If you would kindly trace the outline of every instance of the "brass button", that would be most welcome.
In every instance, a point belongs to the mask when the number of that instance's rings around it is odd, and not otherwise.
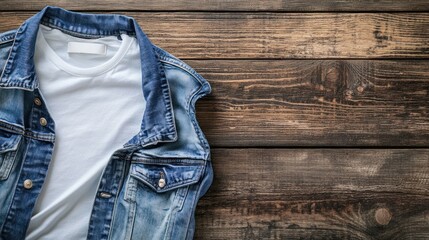
[[[166,183],[165,179],[161,178],[158,182],[158,186],[161,188],[163,188],[164,187]]]
[[[37,106],[41,106],[42,102],[41,102],[40,98],[36,97],[35,99],[34,97],[34,102]]]
[[[29,189],[31,189],[33,185],[32,181],[30,179],[26,179],[24,182],[24,188]]]
[[[46,126],[47,124],[47,120],[46,119],[42,117],[41,119],[40,117],[40,123],[42,126]]]

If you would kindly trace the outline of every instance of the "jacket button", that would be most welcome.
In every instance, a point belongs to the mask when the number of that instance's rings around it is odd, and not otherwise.
[[[113,196],[109,193],[104,192],[100,192],[99,196],[103,198],[109,198]]]
[[[46,126],[47,124],[47,120],[46,119],[42,117],[41,119],[40,117],[40,123],[42,126]]]
[[[31,189],[33,185],[32,181],[30,179],[26,179],[24,182],[24,188],[29,189]]]
[[[161,188],[163,188],[164,187],[166,183],[165,179],[161,178],[158,182],[158,186]]]
[[[34,97],[34,102],[37,106],[41,106],[42,102],[41,102],[40,98],[36,97],[35,99]]]

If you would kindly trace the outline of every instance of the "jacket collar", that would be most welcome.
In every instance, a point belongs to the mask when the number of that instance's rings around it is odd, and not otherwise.
[[[0,78],[0,87],[7,88],[19,88],[25,90],[32,91],[39,86],[35,70],[33,58],[36,38],[38,29],[40,23],[59,29],[68,33],[80,36],[86,35],[94,37],[98,37],[112,35],[119,36],[123,33],[136,37],[140,47],[142,74],[142,88],[143,94],[146,100],[146,107],[142,118],[141,129],[139,133],[125,145],[140,144],[144,146],[155,144],[158,142],[169,142],[177,140],[177,134],[169,86],[161,62],[160,62],[152,44],[140,27],[135,19],[124,15],[112,14],[92,14],[75,12],[52,6],[46,6],[39,12],[25,21],[17,30],[12,45],[11,50]]]

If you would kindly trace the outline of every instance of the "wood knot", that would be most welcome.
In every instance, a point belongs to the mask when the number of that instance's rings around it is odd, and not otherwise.
[[[353,93],[353,91],[349,89],[345,91],[345,95],[347,96],[351,96]]]
[[[340,74],[339,70],[336,68],[331,68],[327,71],[326,76],[326,80],[330,82],[335,82],[339,80]]]
[[[344,94],[345,94],[345,99],[347,100],[351,100],[352,99],[353,91],[349,89],[347,90],[346,90]]]
[[[358,92],[362,93],[364,91],[364,87],[362,86],[358,86],[357,89]]]
[[[386,208],[378,208],[375,212],[374,216],[376,221],[379,225],[388,225],[392,218],[391,212]]]

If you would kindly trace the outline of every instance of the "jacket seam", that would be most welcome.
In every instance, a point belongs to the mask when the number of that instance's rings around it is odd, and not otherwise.
[[[15,37],[15,32],[17,31],[16,27],[15,29],[13,29],[0,33],[0,45],[8,42],[13,41],[14,35]]]
[[[170,60],[175,60],[164,55],[159,57],[163,58],[159,60],[164,63],[169,64],[178,67],[183,70],[190,74],[191,75],[203,86],[207,84],[207,81],[202,79],[202,77],[198,76],[190,69],[186,67],[179,63],[176,63],[177,59],[176,61],[172,61]]]
[[[0,41],[0,45],[10,42],[11,42],[15,39],[12,38],[10,39]]]
[[[192,104],[195,97],[198,96],[195,100],[195,101],[207,94],[200,92],[203,88],[207,81],[202,82],[198,77],[189,70],[184,67],[170,61],[164,60],[159,60],[165,63],[179,68],[187,72],[188,73],[196,80],[200,83],[200,85],[198,89],[188,96],[186,109],[187,114],[191,120],[193,127],[195,130],[198,136],[199,140],[203,145],[204,149],[204,159],[207,159],[209,156],[210,148],[208,144],[208,142],[202,134],[203,134],[196,119],[194,110],[191,114],[191,104],[192,106],[192,111],[196,107]]]
[[[176,66],[184,70],[193,76],[196,80],[200,82],[201,85],[209,87],[209,91],[210,93],[211,89],[210,85],[207,80],[200,76],[198,72],[197,72],[191,67],[180,59],[171,54],[163,49],[155,45],[153,45],[155,52],[157,52],[160,57],[160,61]]]
[[[180,182],[175,183],[166,185],[166,187],[162,189],[158,189],[154,184],[150,182],[150,178],[148,177],[142,177],[138,174],[130,173],[130,176],[136,178],[145,183],[149,186],[155,191],[159,193],[165,192],[182,187],[196,183],[199,181],[205,168],[206,168],[207,163],[205,162],[204,164],[197,166],[199,169],[195,170],[196,177],[197,176],[199,176],[199,179],[190,179],[184,180]],[[143,173],[139,172],[139,173],[144,175]]]
[[[132,154],[128,154],[127,159],[127,161],[125,161],[122,163],[124,167],[122,171],[122,175],[120,181],[120,182],[118,185],[117,193],[115,194],[115,198],[112,211],[112,217],[110,222],[109,227],[108,239],[111,239],[112,235],[113,227],[113,225],[116,219],[117,213],[116,214],[117,209],[118,201],[120,195],[120,191],[122,191],[122,185],[124,184],[126,176],[129,174],[127,173],[126,172],[126,164],[131,157]],[[97,191],[96,195],[98,195],[98,186],[100,186],[101,181],[102,177],[101,176],[100,180],[97,185]],[[103,168],[103,171],[102,176],[103,176],[105,172]],[[95,205],[91,206],[94,207],[94,206]]]
[[[133,163],[153,164],[156,165],[164,165],[165,163],[169,163],[169,164],[173,163],[179,165],[202,165],[205,163],[201,163],[207,161],[207,159],[201,158],[181,158],[177,157],[179,158],[140,158],[136,160],[130,160],[132,164]]]
[[[5,64],[0,74],[0,82],[2,78],[8,74],[5,75],[6,71],[6,70],[10,71],[10,65],[8,69],[7,66],[13,63],[12,62],[12,61],[14,57],[15,56],[11,54],[14,52],[14,47],[16,42],[17,36],[20,30],[23,26],[25,23],[24,21],[17,29],[14,35],[10,51],[9,52],[7,59],[6,58]]]
[[[51,21],[56,19],[46,16],[42,19],[41,19],[40,23],[46,26],[62,31],[70,35],[77,37],[92,38],[90,39],[111,36],[117,36],[125,32],[129,35],[131,36],[135,36],[135,33],[132,32],[127,30],[123,30],[119,29],[118,31],[114,31],[110,32],[107,34],[91,34],[81,33],[63,28],[63,27],[56,24]]]
[[[18,134],[24,136],[22,137],[27,137],[33,139],[44,141],[54,142],[55,141],[55,137],[53,135],[45,136],[32,132],[28,131],[10,123],[5,122],[0,120],[0,130],[2,130],[10,132],[14,134]]]
[[[203,168],[203,171],[200,177],[200,179],[198,179],[197,183],[199,183],[194,197],[192,199],[192,212],[187,220],[188,220],[186,229],[189,230],[189,229],[191,222],[192,217],[195,217],[196,204],[198,203],[198,199],[200,191],[201,191],[203,179],[206,177],[206,170],[208,166],[208,163],[206,163]],[[186,234],[185,239],[189,239],[188,238],[189,231],[186,231]]]

